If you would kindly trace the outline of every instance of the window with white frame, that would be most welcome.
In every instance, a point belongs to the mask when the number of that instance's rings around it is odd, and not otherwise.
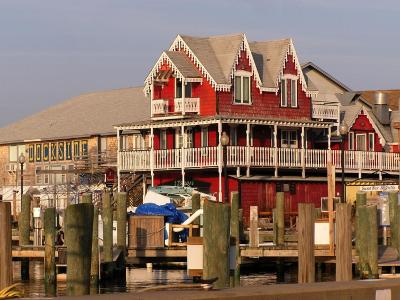
[[[348,149],[350,150],[354,150],[355,146],[354,148],[354,132],[349,132],[348,137]]]
[[[167,149],[167,136],[166,131],[167,130],[163,129],[161,130],[160,131],[160,149]]]
[[[294,108],[298,107],[298,100],[297,85],[297,81],[298,81],[296,76],[287,76],[289,77],[284,77],[281,81],[281,107],[290,107]]]
[[[192,96],[192,86],[190,82],[188,82],[185,84],[182,83],[182,80],[181,80],[177,78],[175,80],[175,98],[181,98],[183,97],[182,90],[184,84],[185,92],[185,98],[191,98]]]
[[[375,134],[373,133],[369,133],[368,136],[368,147],[369,145],[368,150],[370,151],[374,151],[375,141]]]
[[[182,148],[183,144],[183,135],[181,133],[181,128],[176,128],[175,131],[175,148]]]
[[[250,104],[251,102],[251,74],[250,72],[240,71],[242,72],[238,72],[235,74],[234,89],[234,103],[239,104]]]
[[[208,147],[208,127],[201,127],[201,147]]]
[[[144,149],[145,145],[145,142],[144,138],[142,134],[134,134],[133,137],[133,149]]]
[[[132,136],[130,135],[122,135],[121,138],[121,150],[129,150],[131,143],[130,143],[132,140]]]
[[[284,148],[298,148],[297,130],[281,130],[281,147]]]
[[[35,181],[36,185],[42,185],[43,183],[43,177],[41,173],[40,172],[42,168],[39,166],[38,165],[35,169]]]
[[[25,150],[25,145],[11,145],[13,146],[9,146],[9,162],[18,162],[18,159],[21,154],[22,154],[26,155]]]
[[[186,129],[186,133],[185,135],[186,139],[185,140],[185,148],[193,148],[193,134],[192,127],[191,129],[190,127]]]
[[[233,146],[236,146],[237,144],[237,127],[235,126],[231,126],[230,129],[230,142],[229,144]]]

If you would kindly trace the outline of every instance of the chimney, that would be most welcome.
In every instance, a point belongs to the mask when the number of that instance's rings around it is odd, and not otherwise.
[[[384,125],[390,125],[390,115],[389,108],[387,102],[387,95],[381,92],[376,92],[374,95],[374,99],[375,101],[373,105],[373,112],[376,117],[379,121],[381,123]]]

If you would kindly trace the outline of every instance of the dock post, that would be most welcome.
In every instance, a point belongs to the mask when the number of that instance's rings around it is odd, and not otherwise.
[[[231,236],[234,240],[235,254],[235,269],[231,271],[231,278],[230,283],[231,281],[230,287],[236,287],[240,286],[240,242],[239,219],[239,196],[238,192],[231,192],[231,219],[230,226]]]
[[[25,246],[29,246],[30,242],[30,228],[31,206],[31,197],[29,194],[25,194],[22,196],[21,211],[18,222],[19,230],[19,246],[21,247]],[[21,280],[29,280],[29,258],[21,258]]]
[[[314,242],[314,234],[315,212],[315,208],[313,203],[299,203],[298,208],[299,217],[298,220],[298,280],[299,283],[310,283],[315,282],[315,265]]]
[[[65,238],[67,246],[67,296],[78,296],[85,295],[90,293],[90,277],[91,263],[92,241],[93,211],[93,205],[86,203],[68,205],[66,210],[65,227]]]
[[[91,257],[90,280],[90,294],[96,294],[97,292],[99,280],[99,256],[98,233],[98,216],[99,212],[98,208],[94,206],[93,213],[93,223],[92,236]],[[91,204],[93,203],[93,195],[90,193],[84,193],[82,196],[82,203],[86,203]]]
[[[103,222],[103,248],[104,262],[112,262],[113,260],[112,250],[113,246],[113,213],[111,203],[111,195],[108,191],[104,193],[102,210],[103,210],[102,216]]]
[[[360,278],[362,279],[366,278],[366,274],[369,273],[368,262],[368,243],[369,235],[368,233],[371,229],[370,224],[368,224],[368,213],[366,205],[357,205],[357,242],[358,248],[357,248],[359,259],[357,268],[360,274]]]
[[[53,208],[47,208],[44,213],[44,224],[45,246],[44,270],[44,274],[45,292],[46,296],[56,296],[56,286],[57,282],[56,275],[55,245],[56,235],[56,208],[52,207]]]
[[[336,281],[352,281],[352,233],[350,229],[351,227],[351,204],[347,203],[338,203],[336,206]]]
[[[250,206],[250,222],[249,239],[249,243],[250,247],[254,248],[259,246],[259,241],[258,222],[258,206]]]
[[[121,250],[122,258],[119,265],[120,277],[124,283],[126,280],[126,264],[127,240],[127,192],[118,192],[117,195],[117,247]]]
[[[277,232],[277,238],[276,245],[280,246],[284,245],[284,234],[285,230],[284,219],[284,193],[282,192],[277,192],[276,195],[276,216],[277,222],[276,226]]]
[[[0,201],[0,256],[0,290],[4,289],[12,284],[13,277],[12,260],[12,244],[11,211],[11,204],[8,202],[4,202]]]
[[[193,214],[198,210],[201,208],[200,201],[200,193],[196,193],[198,192],[192,194],[192,199],[191,197],[192,203],[192,211],[191,213]],[[200,236],[200,228],[194,228],[193,231],[193,236]],[[197,218],[197,219],[193,221],[193,224],[196,225],[200,225],[200,217]]]
[[[368,254],[369,276],[370,279],[375,279],[379,278],[378,269],[378,234],[377,211],[377,205],[367,206],[368,223],[369,229],[368,227],[369,236],[367,240],[368,244]]]
[[[391,239],[391,246],[397,248],[395,249],[399,249],[398,244],[398,214],[398,192],[391,191],[388,193],[389,203],[389,217],[390,221]]]
[[[203,257],[203,278],[206,279],[218,278],[214,285],[215,288],[222,288],[229,287],[230,282],[229,273],[230,266],[229,261],[230,231],[230,209],[229,204],[225,204],[208,201],[204,203],[204,207],[203,248],[204,246]]]

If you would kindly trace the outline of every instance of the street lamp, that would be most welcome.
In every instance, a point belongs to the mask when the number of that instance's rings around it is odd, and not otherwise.
[[[228,185],[227,166],[227,146],[229,143],[229,137],[226,133],[225,130],[222,134],[220,142],[223,147],[223,162],[224,182],[224,191],[225,189],[224,196],[224,203],[228,203],[229,202],[228,195]]]
[[[341,203],[345,203],[345,166],[344,145],[345,137],[347,134],[349,129],[347,124],[344,122],[340,125],[339,130],[339,132],[341,136],[341,160],[342,176],[341,180],[342,185],[341,198]]]
[[[21,153],[18,159],[19,163],[20,163],[21,175],[21,202],[22,204],[23,188],[23,167],[26,161],[26,159],[23,153]]]

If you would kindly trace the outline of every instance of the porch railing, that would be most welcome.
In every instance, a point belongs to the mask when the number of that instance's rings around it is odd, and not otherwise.
[[[238,166],[261,167],[296,168],[321,169],[325,169],[330,155],[333,163],[337,168],[341,168],[341,150],[299,149],[259,147],[233,146],[227,146],[227,166],[234,167]],[[119,169],[122,171],[146,171],[151,169],[151,161],[153,161],[153,170],[165,169],[196,168],[213,167],[217,167],[220,158],[218,147],[205,147],[203,148],[193,148],[157,150],[153,151],[153,159],[151,159],[151,150],[144,150],[122,151],[119,154]],[[358,172],[373,171],[399,172],[399,163],[400,157],[399,153],[372,152],[362,151],[345,151],[345,169]]]
[[[312,104],[312,117],[316,119],[324,119],[337,120],[339,119],[340,109],[339,111],[339,106],[335,105]]]
[[[200,111],[200,99],[198,98],[184,98],[184,100],[181,98],[178,98],[174,99],[174,112],[183,112],[183,107],[182,102],[184,102],[184,109],[185,113],[199,113]]]
[[[168,101],[163,99],[158,99],[156,100],[151,100],[152,110],[151,109],[152,116],[161,114],[165,114],[168,113]]]

